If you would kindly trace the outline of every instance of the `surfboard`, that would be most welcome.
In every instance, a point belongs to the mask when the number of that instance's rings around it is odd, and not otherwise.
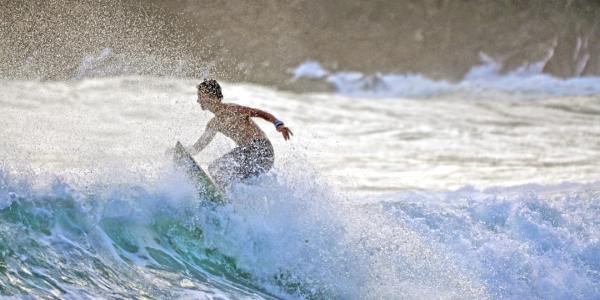
[[[178,140],[175,146],[174,159],[175,165],[184,171],[195,185],[201,197],[202,198],[215,203],[224,203],[225,199],[224,195],[206,173],[186,150]]]

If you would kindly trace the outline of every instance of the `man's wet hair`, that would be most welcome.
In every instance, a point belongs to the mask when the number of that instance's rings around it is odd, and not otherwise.
[[[219,84],[216,80],[212,79],[205,79],[204,81],[197,86],[198,90],[198,91],[202,91],[212,96],[217,97],[221,101],[223,97],[221,88]]]

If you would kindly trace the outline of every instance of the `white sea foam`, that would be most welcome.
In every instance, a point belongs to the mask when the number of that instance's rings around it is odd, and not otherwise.
[[[140,268],[122,275],[124,279],[141,274],[139,280],[123,280],[143,290],[145,279],[167,295],[184,295],[191,282],[201,287],[203,283],[169,271],[156,271],[145,264],[158,264],[142,250],[136,255],[119,253],[97,224],[100,217],[124,217],[133,224],[131,228],[145,245],[167,253],[181,265],[183,254],[155,241],[147,227],[151,214],[165,210],[180,221],[203,224],[207,245],[236,260],[261,288],[286,298],[298,294],[273,281],[274,276],[285,275],[289,283],[300,282],[310,290],[303,293],[328,293],[346,298],[474,298],[516,299],[521,298],[598,298],[598,288],[598,187],[592,182],[598,179],[598,96],[552,97],[533,101],[515,94],[502,94],[496,99],[482,97],[465,101],[461,94],[423,99],[376,99],[327,94],[293,94],[253,85],[223,83],[225,100],[261,108],[285,120],[296,135],[286,143],[269,123],[256,120],[273,142],[276,152],[275,170],[250,185],[237,185],[231,192],[233,201],[211,215],[193,201],[191,186],[183,184],[180,178],[165,171],[165,150],[178,139],[189,145],[197,139],[210,116],[195,105],[195,80],[129,77],[63,82],[3,81],[1,98],[3,114],[0,120],[0,164],[7,174],[18,174],[16,181],[0,176],[0,209],[22,197],[45,209],[49,199],[74,199],[81,209],[80,220],[95,230],[89,236],[99,243],[108,262],[122,263],[124,256]],[[196,158],[203,165],[232,148],[231,143],[220,137]],[[67,254],[63,236],[74,242],[68,232],[54,231],[45,244],[57,258]],[[481,190],[485,187],[536,182],[541,185]],[[213,286],[204,287],[218,294],[239,295],[223,292],[229,288]],[[217,217],[225,227],[213,227],[206,216]],[[51,193],[40,189],[38,181],[51,182]],[[449,190],[468,184],[478,187],[449,192],[432,192]],[[572,185],[548,185],[566,181],[580,182]],[[169,294],[168,285],[177,286],[177,293]],[[38,236],[22,234],[23,242]]]
[[[553,186],[533,185],[483,190],[468,187],[452,192],[405,192],[387,195],[361,205],[356,204],[364,201],[334,191],[321,181],[318,174],[305,168],[302,172],[283,170],[256,179],[250,184],[238,184],[230,190],[231,203],[212,211],[200,206],[182,177],[166,172],[157,181],[147,182],[131,179],[129,184],[109,185],[101,184],[89,188],[83,193],[58,180],[48,189],[34,188],[25,177],[19,181],[0,173],[2,206],[14,201],[36,204],[26,215],[54,216],[55,220],[64,220],[51,227],[52,235],[43,238],[43,251],[53,259],[74,252],[85,262],[92,252],[116,274],[109,286],[127,279],[133,289],[130,295],[144,292],[141,281],[153,287],[162,295],[177,295],[215,293],[231,296],[243,296],[252,291],[224,278],[213,277],[208,283],[168,269],[160,271],[148,267],[158,263],[146,254],[146,247],[158,249],[182,265],[186,260],[185,255],[158,241],[156,236],[148,230],[155,213],[166,212],[177,222],[202,226],[204,236],[201,245],[233,258],[237,267],[252,275],[253,281],[270,293],[286,298],[315,296],[329,298],[360,299],[404,298],[417,299],[437,298],[444,299],[520,299],[527,298],[594,299],[600,296],[599,226],[596,221],[599,215],[600,184],[565,184]],[[121,230],[129,232],[140,250],[134,254],[119,251],[98,223],[105,218],[120,218],[124,220]],[[90,265],[82,264],[63,271],[69,274],[79,270],[94,278],[101,275]],[[50,205],[42,199],[75,199],[74,205]],[[58,281],[58,285],[76,295],[78,288]],[[133,262],[136,272],[126,271],[131,265],[122,256]],[[21,236],[19,241],[37,237],[32,231],[30,236]],[[95,293],[106,293],[104,289],[94,289]],[[43,269],[50,274],[59,270]],[[17,193],[16,200],[8,193]]]
[[[468,267],[478,273],[481,281],[485,283],[491,297],[497,299],[553,298],[558,299],[594,299],[600,297],[600,262],[600,226],[596,220],[600,214],[598,203],[600,199],[600,183],[588,185],[566,184],[554,186],[538,186],[532,185],[481,191],[473,188],[465,188],[449,193],[405,193],[386,196],[383,205],[385,211],[399,219],[407,221],[411,227],[423,235],[441,242],[456,255],[458,264]]]
[[[315,80],[323,80],[329,83],[341,94],[359,97],[426,97],[441,96],[451,93],[461,93],[469,95],[487,95],[497,93],[518,94],[523,97],[596,95],[600,93],[600,77],[595,76],[581,77],[575,77],[564,79],[542,73],[543,63],[534,63],[507,73],[501,73],[502,65],[484,54],[481,54],[482,64],[472,67],[462,80],[455,82],[431,79],[419,74],[386,74],[380,73],[370,74],[348,71],[339,71],[335,72],[325,69],[317,61],[308,61],[300,65],[292,71],[294,80],[301,78],[307,78]]]
[[[375,299],[400,297],[413,299],[435,297],[446,299],[470,298],[487,299],[486,288],[473,273],[455,263],[450,255],[435,242],[417,234],[402,221],[393,220],[379,209],[354,205],[345,197],[328,189],[315,173],[306,170],[302,172],[281,172],[257,178],[250,185],[238,184],[230,191],[231,203],[214,209],[202,206],[190,191],[189,184],[176,174],[165,172],[163,178],[150,182],[133,178],[128,184],[107,184],[103,182],[87,187],[84,193],[59,180],[47,187],[15,186],[5,172],[0,172],[2,180],[0,199],[4,199],[8,190],[19,193],[18,204],[29,203],[33,207],[23,206],[27,219],[19,219],[26,228],[30,223],[48,232],[43,244],[22,255],[37,259],[40,252],[47,253],[46,260],[57,259],[72,252],[77,252],[80,263],[65,270],[48,265],[40,270],[47,274],[84,274],[90,278],[102,278],[102,268],[109,268],[112,274],[103,287],[93,288],[93,294],[108,294],[111,287],[129,280],[131,290],[113,289],[130,296],[144,294],[143,281],[161,295],[184,295],[190,287],[205,294],[221,293],[230,297],[247,295],[252,290],[238,282],[242,280],[233,272],[221,278],[210,275],[213,265],[206,264],[207,269],[197,269],[206,275],[198,277],[182,271],[184,264],[189,269],[200,260],[189,260],[190,254],[200,256],[204,249],[216,249],[216,253],[231,258],[235,266],[251,276],[251,282],[282,298],[312,298]],[[153,228],[157,214],[169,216],[169,220],[201,228],[203,239],[187,240],[185,235],[168,235],[174,227],[159,232],[168,236],[157,236]],[[28,240],[37,238],[35,231],[10,244],[15,248]],[[105,220],[117,220],[118,230],[102,227]],[[169,257],[161,260],[148,249],[156,249]],[[69,284],[58,278],[56,285],[72,290]],[[0,234],[11,234],[14,227],[6,226]],[[18,280],[23,284],[29,283],[25,277]],[[223,263],[223,259],[216,258],[214,263]],[[97,258],[102,264],[91,264]],[[6,223],[16,223],[13,218]]]

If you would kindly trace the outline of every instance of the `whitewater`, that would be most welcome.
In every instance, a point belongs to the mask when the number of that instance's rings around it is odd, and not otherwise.
[[[187,178],[173,169],[166,150],[179,140],[188,145],[196,141],[211,116],[195,103],[198,80],[133,76],[76,79],[68,81],[2,80],[0,90],[0,292],[2,296],[74,299],[111,298],[268,299],[592,299],[600,298],[600,112],[599,79],[566,80],[525,72],[503,75],[485,73],[491,65],[474,69],[461,83],[439,82],[416,75],[333,73],[310,61],[294,70],[290,80],[329,81],[337,90],[329,93],[294,93],[258,85],[223,82],[225,101],[261,108],[284,120],[296,135],[286,143],[268,123],[256,120],[274,143],[276,158],[274,170],[249,182],[234,185],[228,192],[230,204],[211,206],[197,196]],[[195,159],[203,166],[235,146],[221,135]]]

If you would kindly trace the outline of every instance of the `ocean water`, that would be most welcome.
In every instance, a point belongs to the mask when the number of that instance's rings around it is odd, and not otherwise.
[[[296,68],[296,76],[335,83],[336,93],[291,93],[259,85],[223,83],[225,101],[262,108],[275,114],[295,132],[292,140],[286,142],[268,123],[256,120],[274,143],[276,158],[274,170],[260,177],[234,186],[227,192],[231,202],[223,206],[211,206],[197,196],[183,175],[172,169],[170,157],[164,152],[178,140],[190,145],[198,138],[210,116],[195,103],[195,80],[134,76],[75,79],[70,81],[2,80],[0,90],[0,288],[1,296],[72,299],[113,298],[257,299],[591,299],[600,298],[600,102],[598,78],[559,79],[531,71],[504,75],[495,74],[493,64],[475,68],[461,83],[443,82],[416,75],[346,75],[328,71],[313,61]],[[234,145],[220,136],[196,158],[203,167]],[[396,87],[413,86],[409,93]]]

